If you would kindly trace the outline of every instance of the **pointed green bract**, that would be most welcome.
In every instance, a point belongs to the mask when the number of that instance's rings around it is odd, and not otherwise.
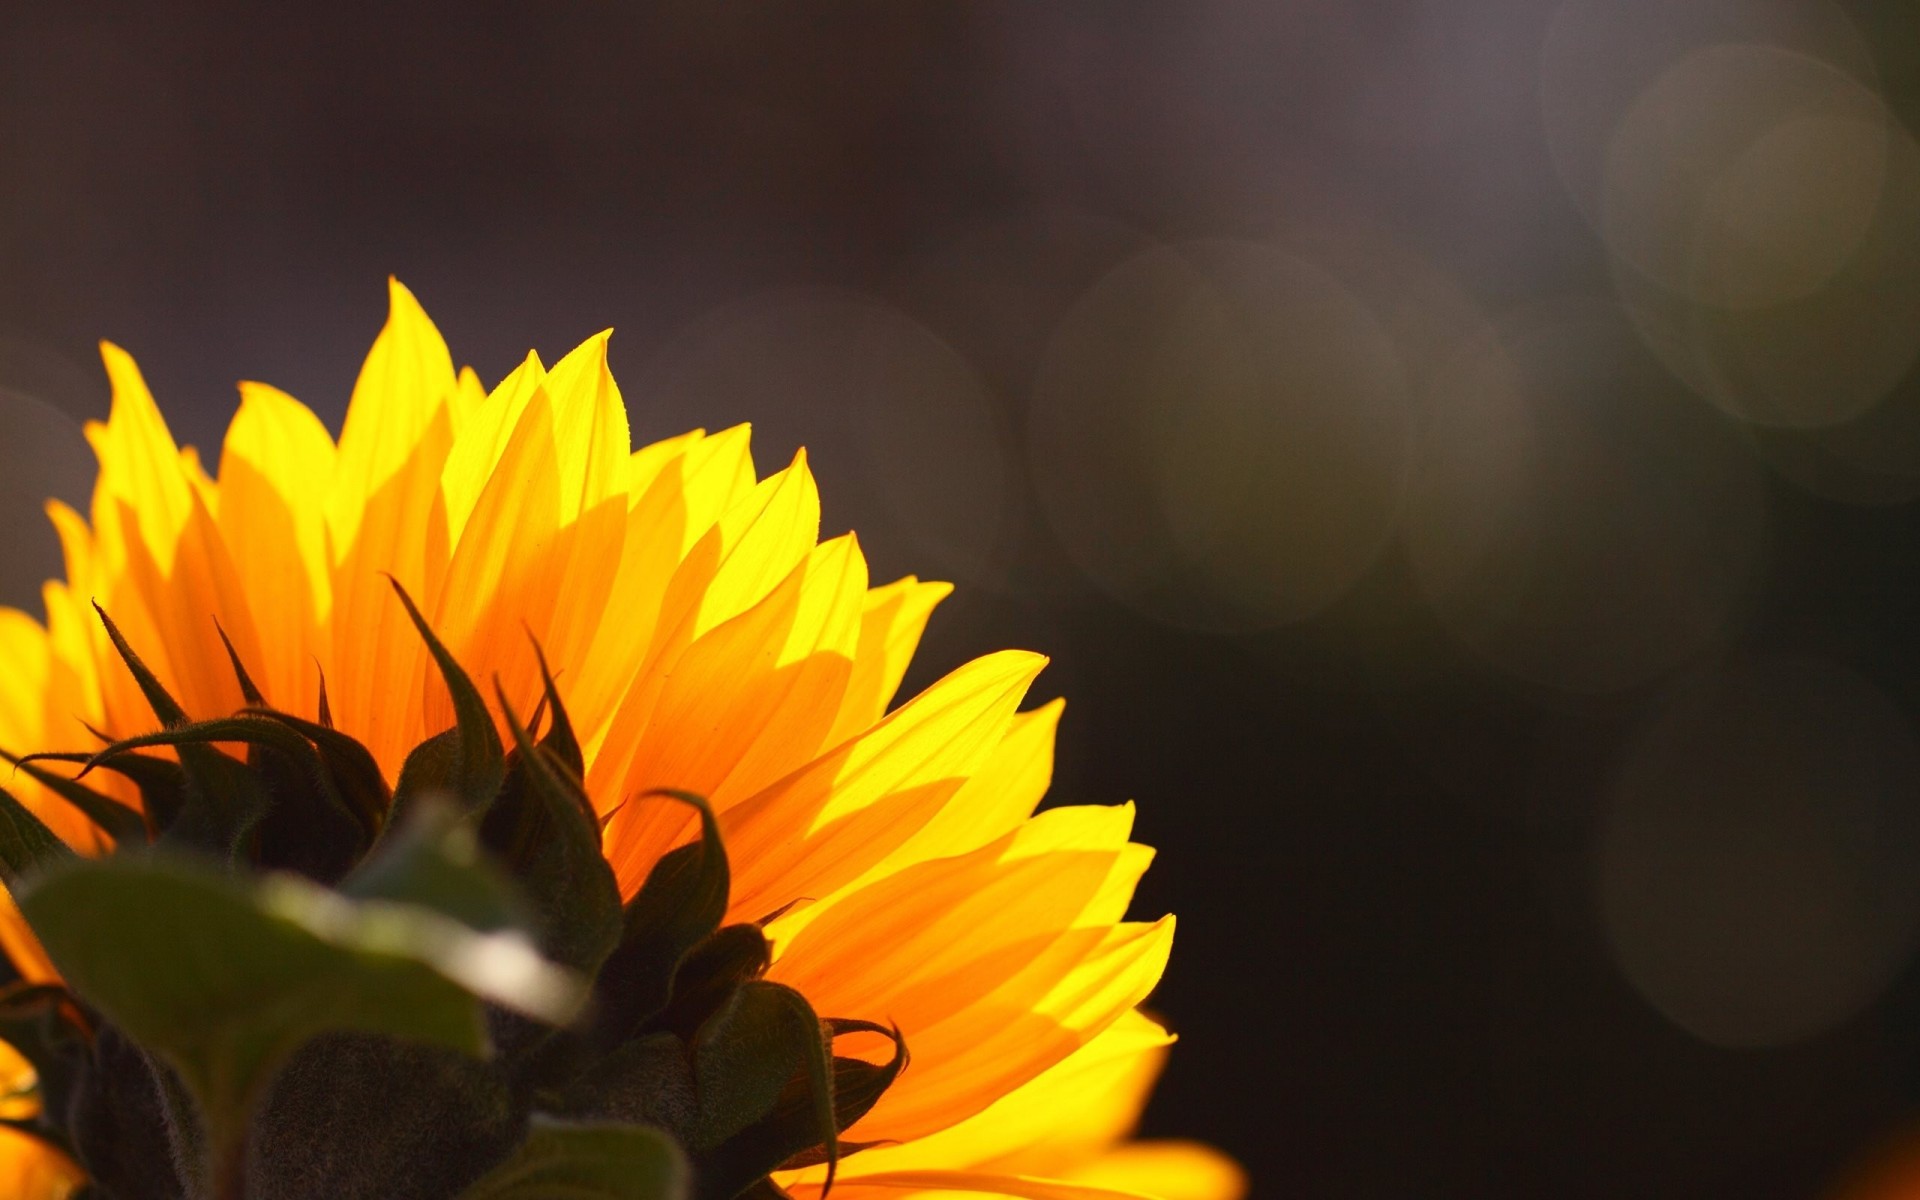
[[[138,655],[101,605],[95,601],[93,606],[119,656],[128,668],[157,719],[167,726],[185,724],[189,719],[185,711]]]
[[[523,882],[539,911],[540,940],[544,951],[559,962],[590,973],[596,972],[618,944],[622,930],[622,910],[617,881],[601,850],[600,833],[590,805],[562,758],[566,745],[574,745],[565,710],[548,678],[549,708],[554,722],[547,739],[536,745],[497,686],[497,697],[515,741],[514,764],[504,789],[489,810],[481,834]],[[562,750],[549,749],[558,736]]]
[[[17,887],[22,880],[73,858],[72,851],[36,816],[8,792],[0,789],[0,877],[9,888]]]
[[[574,1123],[536,1119],[525,1142],[513,1158],[461,1194],[459,1200],[686,1200],[689,1195],[687,1164],[671,1138],[656,1130],[642,1126],[607,1123]]]
[[[213,851],[232,859],[238,857],[243,840],[264,813],[269,803],[264,791],[243,766],[208,744],[187,741],[176,747],[186,782],[178,815],[167,823],[166,840]],[[163,726],[173,729],[190,725],[190,717],[140,658],[106,612],[97,602],[94,606],[113,645]]]
[[[794,991],[778,984],[755,980],[735,988],[728,999],[699,1029],[693,1045],[695,1075],[700,1105],[688,1140],[691,1151],[697,1155],[713,1149],[771,1112],[789,1080],[804,1063],[811,1072],[817,1065],[823,1089],[831,1088],[824,1054],[813,1054],[813,1047],[824,1044],[818,1020]],[[821,1138],[832,1139],[835,1134],[829,1111],[822,1123]]]
[[[220,622],[216,619],[214,623],[245,701],[249,706],[260,706],[265,704],[265,699],[247,671],[241,658]]]
[[[136,810],[77,781],[0,750],[0,758],[12,764],[70,804],[118,843],[137,845],[147,841],[148,828],[144,817]]]
[[[423,744],[406,760],[395,796],[396,807],[404,807],[429,790],[447,791],[457,798],[468,812],[481,810],[497,795],[505,776],[504,749],[483,698],[459,663],[440,641],[398,580],[389,580],[436,663],[452,698],[457,726]],[[436,748],[416,766],[414,759],[430,746]]]
[[[730,872],[724,845],[713,811],[701,796],[660,788],[639,798],[664,797],[694,806],[700,814],[702,836],[698,842],[675,849],[662,857],[624,911],[622,941],[603,971],[603,1025],[606,1033],[620,1041],[668,1005],[677,968],[686,955],[718,929],[726,911],[730,889]]]

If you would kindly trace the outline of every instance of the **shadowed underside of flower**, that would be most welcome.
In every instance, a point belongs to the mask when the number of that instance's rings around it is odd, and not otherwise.
[[[0,1023],[26,1055],[0,1059],[0,1191],[25,1197],[106,1196],[396,1197],[651,1196],[949,1196],[1226,1198],[1241,1190],[1236,1168],[1204,1147],[1125,1141],[1171,1038],[1138,1009],[1163,970],[1173,924],[1123,919],[1150,852],[1129,842],[1131,807],[1036,810],[1049,781],[1059,703],[1018,711],[1044,659],[1011,651],[972,661],[897,707],[893,696],[943,586],[910,578],[874,587],[852,534],[819,542],[819,501],[804,458],[759,479],[743,428],[689,434],[635,450],[600,334],[548,369],[532,356],[490,392],[461,370],[408,291],[394,283],[390,317],[360,373],[338,444],[303,405],[265,385],[246,384],[214,474],[175,444],[130,357],[103,346],[114,407],[87,432],[102,465],[90,515],[48,506],[66,552],[67,578],[45,585],[46,623],[0,609],[0,751],[23,758],[0,816],[0,871],[20,906],[0,911],[0,939],[22,980],[0,998]]]

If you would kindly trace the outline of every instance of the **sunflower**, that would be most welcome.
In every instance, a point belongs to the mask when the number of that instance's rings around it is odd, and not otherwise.
[[[924,1195],[1227,1200],[1242,1189],[1237,1168],[1204,1146],[1126,1140],[1172,1037],[1139,1008],[1163,972],[1174,924],[1124,919],[1151,851],[1130,841],[1130,806],[1037,808],[1049,784],[1059,701],[1020,710],[1044,658],[1010,650],[971,661],[897,706],[894,695],[945,585],[909,578],[874,587],[854,535],[819,540],[819,499],[804,455],[761,479],[743,427],[679,436],[634,450],[603,332],[547,368],[533,354],[490,391],[454,362],[413,295],[393,282],[389,317],[359,373],[338,443],[307,408],[275,388],[247,382],[214,470],[175,443],[132,358],[103,344],[112,414],[86,430],[101,467],[89,514],[51,503],[67,575],[44,586],[46,621],[0,609],[0,749],[13,761],[14,841],[78,865],[35,873],[12,860],[0,939],[21,981],[0,998],[0,1019],[36,1018],[37,1041],[2,1059],[0,1174],[15,1196],[70,1196],[88,1180],[108,1195],[390,1196],[521,1195],[502,1183],[542,1137],[633,1126],[667,1130],[692,1173],[659,1194],[873,1198]],[[199,1071],[146,999],[113,990],[200,952],[195,913],[239,913],[234,938],[257,926],[383,964],[382,987],[461,985],[483,1002],[487,1059],[428,1046],[390,1010],[313,1016],[248,1099],[246,1144],[228,1166],[195,1167],[201,1134],[218,1144],[220,1071]],[[402,977],[362,908],[414,912],[425,898],[456,918],[429,975]],[[520,886],[497,920],[418,882],[499,873]],[[525,1000],[528,979],[578,983],[591,1004],[583,1010]],[[539,953],[507,989],[498,980],[521,927]],[[78,1084],[37,1086],[60,1062],[78,1063]],[[227,1020],[262,1020],[257,987]],[[131,863],[103,883],[91,861]]]

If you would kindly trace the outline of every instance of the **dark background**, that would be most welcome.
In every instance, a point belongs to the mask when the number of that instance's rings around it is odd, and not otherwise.
[[[137,355],[179,438],[213,452],[244,377],[282,385],[336,425],[394,272],[490,384],[534,345],[548,361],[607,325],[638,439],[753,419],[763,472],[809,445],[834,531],[858,527],[880,580],[911,571],[956,581],[908,685],[1004,644],[1053,655],[1038,695],[1068,695],[1054,796],[1076,802],[1141,801],[1140,839],[1160,847],[1139,911],[1180,913],[1175,961],[1155,1003],[1184,1035],[1145,1129],[1214,1140],[1248,1164],[1259,1196],[1815,1197],[1920,1111],[1919,762],[1909,719],[1920,707],[1920,387],[1907,375],[1920,335],[1920,150],[1897,122],[1916,118],[1917,6],[1499,0],[902,4],[34,5],[0,1],[1,598],[28,606],[55,560],[37,497],[85,494],[90,464],[73,423],[106,411],[93,340],[109,336]]]

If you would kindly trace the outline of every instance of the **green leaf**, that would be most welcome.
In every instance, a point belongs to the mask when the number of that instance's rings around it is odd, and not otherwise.
[[[548,678],[554,731],[565,729],[560,753],[548,748],[555,734],[536,746],[503,694],[496,691],[516,746],[507,784],[489,808],[481,829],[482,840],[508,864],[538,908],[541,946],[553,960],[593,975],[619,943],[623,927],[622,908],[617,881],[602,851],[600,831],[589,802],[560,756],[571,741],[570,725]]]
[[[390,832],[363,863],[339,885],[342,894],[358,899],[395,901],[422,906],[482,932],[527,926],[524,904],[509,881],[481,856],[473,831],[444,804],[424,803],[406,825]]]
[[[541,959],[522,937],[480,934],[430,909],[384,901],[355,901],[291,876],[272,876],[249,886],[202,866],[157,855],[70,862],[39,874],[19,895],[20,908],[71,988],[121,1030],[172,1065],[201,1108],[213,1150],[215,1178],[234,1169],[249,1113],[282,1061],[317,1033],[337,1030],[381,1034],[481,1056],[487,1049],[480,999],[558,1023],[573,1019],[584,999],[580,981]]]
[[[690,793],[662,789],[643,793],[641,798],[661,796],[694,806],[701,814],[702,840],[669,852],[657,863],[635,897],[625,906],[623,940],[601,971],[600,990],[602,1001],[601,1035],[621,1042],[669,1004],[677,969],[688,953],[716,931],[726,911],[730,886],[729,865],[717,822],[706,800]]]
[[[130,846],[144,844],[149,836],[145,819],[138,811],[75,780],[21,759],[4,751],[0,751],[0,758],[12,764],[69,803],[119,844]]]
[[[482,810],[499,791],[505,777],[504,750],[492,717],[475,685],[430,627],[398,580],[389,580],[437,664],[451,696],[457,721],[449,741],[446,732],[421,744],[403,765],[400,784],[396,791],[396,806],[413,803],[428,789],[452,792],[468,812]],[[416,768],[415,757],[431,746],[435,747]]]
[[[684,1200],[690,1194],[685,1160],[672,1139],[657,1130],[642,1126],[606,1123],[564,1123],[536,1117],[527,1139],[512,1159],[463,1192],[459,1200]]]
[[[24,878],[72,859],[74,853],[41,820],[4,789],[0,789],[0,877],[10,889],[16,888]]]

